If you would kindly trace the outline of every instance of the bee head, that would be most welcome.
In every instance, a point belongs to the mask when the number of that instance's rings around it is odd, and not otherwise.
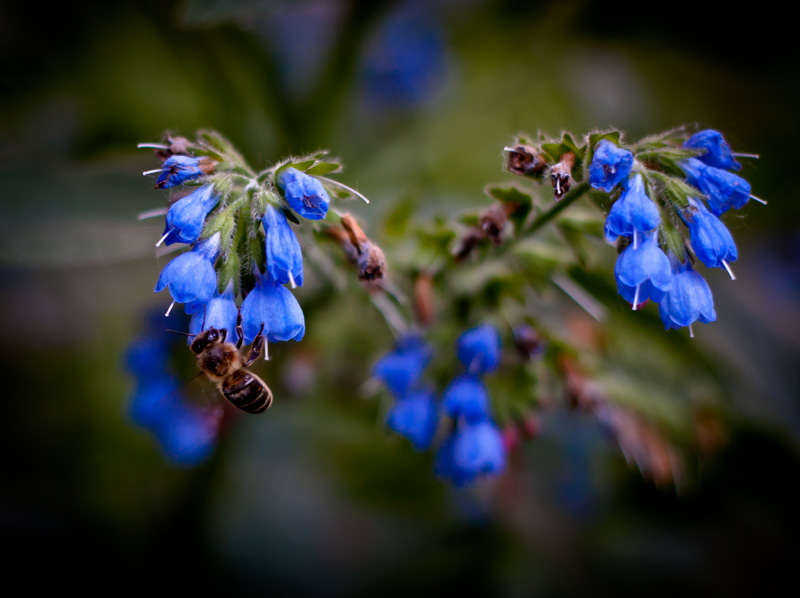
[[[217,329],[212,327],[207,329],[196,336],[195,340],[191,343],[191,349],[195,354],[199,354],[209,346],[225,342],[227,334],[227,329]]]

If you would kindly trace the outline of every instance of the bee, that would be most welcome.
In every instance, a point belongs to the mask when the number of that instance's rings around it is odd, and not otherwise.
[[[191,350],[195,356],[198,367],[217,387],[223,396],[233,405],[243,411],[253,414],[262,413],[271,406],[273,398],[272,392],[263,380],[245,368],[255,362],[261,353],[264,345],[263,326],[253,341],[249,355],[245,358],[240,352],[243,342],[243,333],[240,314],[237,320],[236,331],[239,337],[237,344],[226,342],[227,329],[208,328],[197,335],[191,344]]]

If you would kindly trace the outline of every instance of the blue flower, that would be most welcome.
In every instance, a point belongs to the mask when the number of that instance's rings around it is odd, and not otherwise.
[[[264,323],[263,334],[269,342],[273,342],[293,340],[299,341],[303,338],[305,331],[304,315],[300,306],[293,294],[283,286],[270,280],[268,274],[264,275],[259,274],[256,278],[256,287],[245,297],[241,307],[245,344],[251,344]]]
[[[175,302],[184,303],[207,303],[212,297],[216,289],[217,279],[213,264],[219,252],[220,240],[220,235],[217,233],[205,241],[198,244],[190,251],[182,254],[170,261],[161,272],[154,292],[159,292],[168,287]]]
[[[680,163],[680,167],[684,170],[688,182],[699,190],[706,196],[711,212],[719,216],[730,208],[739,209],[745,205],[750,197],[751,188],[748,182],[739,176],[708,165],[695,158],[691,158]]]
[[[472,423],[486,420],[490,418],[490,408],[488,394],[481,381],[469,375],[463,375],[454,379],[444,391],[442,404],[445,411],[451,418],[456,419],[462,417],[467,421]]]
[[[170,188],[182,184],[187,181],[199,177],[204,173],[201,167],[200,159],[195,157],[180,155],[173,155],[166,159],[162,165],[161,172],[157,180],[156,188]]]
[[[204,305],[199,310],[195,303],[189,308],[193,311],[189,326],[189,331],[192,335],[196,335],[205,330],[213,327],[218,330],[226,329],[227,333],[226,342],[236,343],[238,339],[236,332],[236,323],[238,315],[238,309],[233,298],[232,284],[229,285],[225,292],[221,295],[217,293]],[[193,338],[189,337],[187,341],[191,344]]]
[[[656,242],[656,233],[648,233],[642,234],[635,231],[633,235],[633,241],[619,256],[615,265],[615,275],[619,293],[636,309],[649,298],[658,303],[672,286],[672,278],[669,259],[659,247]]]
[[[501,340],[498,332],[492,325],[484,324],[462,334],[458,339],[457,352],[458,358],[471,374],[489,373],[497,369],[501,356]]]
[[[399,340],[397,348],[379,359],[373,367],[373,376],[384,383],[393,395],[397,398],[401,398],[407,395],[418,383],[432,355],[430,347],[418,336],[410,335]]]
[[[190,244],[195,242],[199,239],[206,217],[219,200],[219,196],[215,194],[213,185],[206,185],[175,202],[170,208],[167,214],[164,235],[164,241],[167,246],[178,242]]]
[[[643,176],[638,173],[628,179],[623,192],[619,199],[614,202],[605,223],[605,236],[609,243],[614,243],[619,236],[632,236],[634,231],[642,233],[654,230],[660,222],[659,210],[646,194]]]
[[[694,322],[698,320],[703,323],[715,322],[716,316],[713,304],[713,297],[707,283],[700,274],[693,270],[689,263],[681,264],[673,255],[672,259],[673,283],[672,288],[659,303],[659,312],[666,329],[689,326]]]
[[[439,417],[438,410],[433,393],[429,388],[407,395],[397,400],[390,410],[387,416],[387,424],[389,428],[409,439],[414,447],[418,450],[424,450],[430,447],[438,426]]]
[[[280,283],[288,283],[294,286],[303,286],[303,258],[301,248],[297,238],[286,219],[283,212],[268,206],[262,220],[266,236],[265,244],[267,269],[273,281]]]
[[[590,169],[590,183],[592,187],[608,192],[630,174],[633,163],[633,156],[630,151],[620,148],[606,139],[602,139],[595,147]]]
[[[327,193],[319,180],[291,167],[282,170],[278,178],[278,184],[283,188],[285,197],[291,208],[301,216],[311,220],[320,220],[326,217],[330,201]]]
[[[689,207],[683,210],[682,217],[690,230],[692,247],[699,260],[707,267],[723,267],[727,268],[726,263],[736,261],[738,256],[737,249],[731,234],[719,218],[708,211],[702,201],[689,197]]]
[[[696,158],[710,166],[725,170],[732,170],[739,171],[742,165],[734,159],[733,153],[729,145],[724,139],[721,133],[717,131],[709,129],[696,133],[682,144],[686,148],[707,150]]]
[[[506,453],[501,434],[494,423],[490,421],[482,421],[475,423],[463,422],[445,442],[437,453],[434,466],[435,474],[451,480],[457,486],[466,485],[480,475],[494,475],[502,472],[506,465]]]

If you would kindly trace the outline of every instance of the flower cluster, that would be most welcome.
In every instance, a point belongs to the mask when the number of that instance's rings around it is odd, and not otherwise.
[[[501,354],[500,338],[497,330],[486,324],[463,333],[458,341],[457,356],[467,371],[452,380],[445,390],[440,403],[436,401],[433,389],[422,382],[422,376],[432,354],[430,347],[417,336],[404,337],[394,351],[382,357],[373,368],[374,377],[384,383],[396,400],[387,417],[387,425],[396,432],[408,438],[416,449],[425,450],[432,445],[438,428],[440,408],[449,417],[452,424],[452,432],[438,448],[435,461],[435,473],[457,485],[466,485],[481,475],[497,474],[505,469],[506,451],[501,434],[492,418],[488,394],[480,377],[497,369]]]
[[[167,460],[177,465],[188,466],[198,465],[208,459],[213,452],[224,414],[221,404],[199,407],[189,402],[180,389],[180,384],[170,364],[170,356],[176,345],[181,343],[176,338],[163,334],[163,330],[156,318],[150,318],[143,334],[130,345],[127,354],[127,369],[136,378],[136,388],[129,402],[129,412],[132,420],[138,425],[148,430],[155,436]]]

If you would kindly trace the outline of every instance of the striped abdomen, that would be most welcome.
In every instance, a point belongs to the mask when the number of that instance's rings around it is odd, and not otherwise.
[[[236,407],[248,413],[255,414],[261,413],[270,407],[273,399],[271,391],[261,379],[247,370],[242,368],[225,378],[220,387],[222,394]]]

